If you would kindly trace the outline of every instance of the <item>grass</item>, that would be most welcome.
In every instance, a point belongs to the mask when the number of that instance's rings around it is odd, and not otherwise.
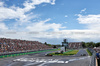
[[[58,52],[53,53],[49,53],[49,54],[54,55],[63,55],[61,56],[68,55],[66,56],[70,55],[74,55],[78,53],[77,52],[80,50],[67,50],[69,51],[62,53],[64,54],[60,53],[56,53]]]
[[[64,55],[73,55],[78,54],[76,53],[80,50],[73,50],[69,52],[65,52]]]
[[[86,50],[91,57],[92,55],[92,54],[88,49]]]

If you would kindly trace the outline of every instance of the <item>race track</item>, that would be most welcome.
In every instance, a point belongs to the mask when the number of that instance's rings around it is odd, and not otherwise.
[[[76,55],[70,56],[55,56],[49,57],[51,56],[47,57],[49,56],[45,56],[45,54],[51,52],[55,52],[53,51],[45,52],[33,54],[20,56],[14,57],[12,57],[0,59],[0,66],[89,66],[91,58],[92,57],[88,56],[88,54],[85,49],[80,49],[78,53]],[[86,56],[81,56],[82,54],[86,54]]]

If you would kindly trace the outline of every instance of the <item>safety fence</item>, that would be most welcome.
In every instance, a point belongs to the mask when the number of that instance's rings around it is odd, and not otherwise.
[[[96,53],[93,49],[89,48],[88,49],[92,54],[91,59],[90,66],[96,66]]]
[[[47,50],[35,51],[26,52],[14,53],[10,53],[0,54],[0,58],[13,57],[17,56],[30,54],[37,53],[50,51],[55,51],[60,49],[49,49],[51,50]]]

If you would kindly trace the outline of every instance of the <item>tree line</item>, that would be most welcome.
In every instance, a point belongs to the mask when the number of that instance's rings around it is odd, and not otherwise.
[[[55,48],[61,47],[63,45],[57,44],[58,45],[47,44],[47,42],[44,43],[44,44],[49,46]]]
[[[82,47],[85,48],[90,47],[91,48],[96,47],[100,47],[100,42],[95,43],[93,42],[82,42]],[[44,44],[54,48],[61,47],[63,46],[59,44],[56,45],[48,44],[47,43],[47,42],[44,43]]]
[[[91,48],[96,47],[100,47],[100,42],[95,43],[93,42],[82,42],[83,49],[84,48],[90,47]]]

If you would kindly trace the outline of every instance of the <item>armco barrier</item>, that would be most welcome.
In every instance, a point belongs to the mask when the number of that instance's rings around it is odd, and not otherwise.
[[[91,59],[90,66],[96,66],[96,53],[93,49],[89,48],[88,49],[92,54]]]
[[[29,52],[24,52],[20,53],[22,52],[18,53],[12,53],[8,54],[4,53],[6,54],[2,54],[1,53],[0,58],[11,57],[17,56],[30,54],[37,53],[50,51],[55,51],[59,49],[50,49],[52,50],[47,50],[35,51],[31,52],[33,51]]]

